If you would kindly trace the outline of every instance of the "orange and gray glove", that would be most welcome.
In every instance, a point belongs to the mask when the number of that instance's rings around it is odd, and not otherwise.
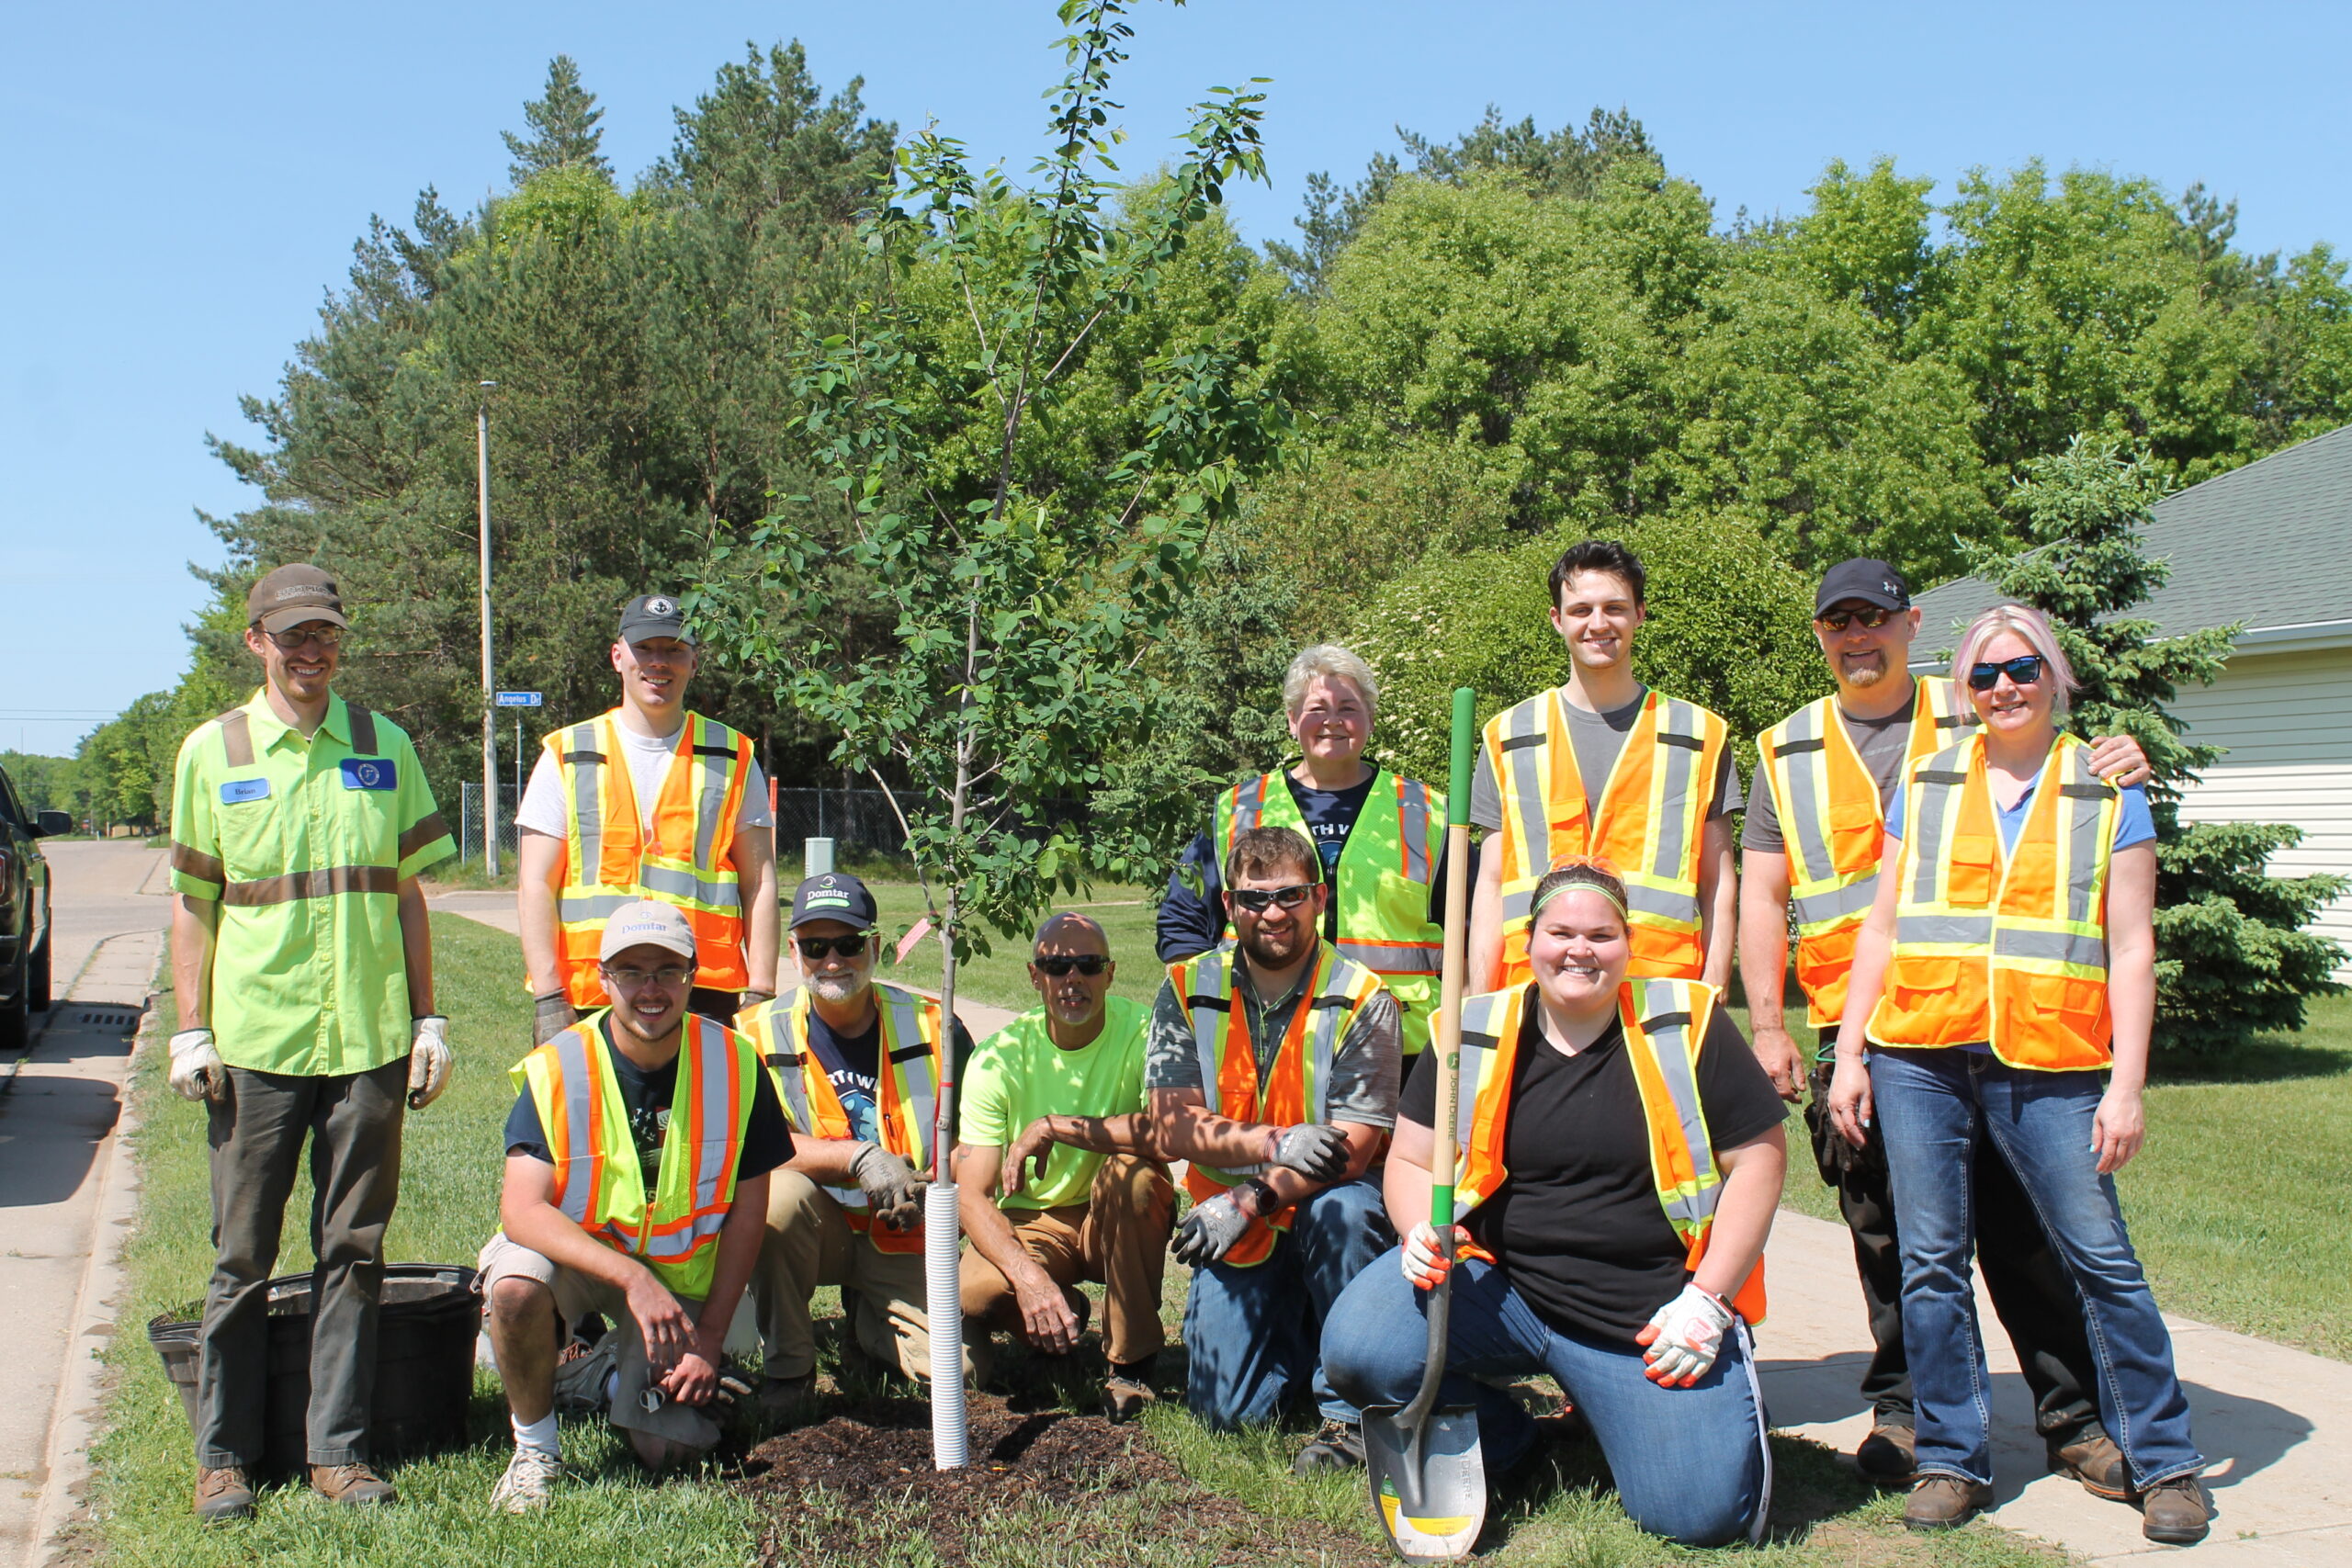
[[[1666,1387],[1690,1387],[1711,1369],[1720,1352],[1723,1337],[1734,1320],[1734,1310],[1722,1299],[1690,1283],[1672,1301],[1661,1307],[1637,1337],[1636,1343],[1645,1347],[1645,1377]]]
[[[173,1089],[187,1100],[218,1100],[227,1087],[227,1070],[217,1050],[212,1031],[207,1026],[180,1031],[170,1037],[168,1080]]]
[[[1418,1290],[1430,1291],[1444,1280],[1455,1259],[1447,1256],[1437,1229],[1426,1221],[1415,1225],[1403,1241],[1401,1263],[1404,1275]],[[1467,1234],[1461,1226],[1449,1226],[1455,1254],[1467,1239]]]
[[[422,1109],[443,1093],[450,1078],[454,1057],[447,1040],[447,1019],[442,1015],[428,1015],[413,1021],[407,1101],[410,1109]]]

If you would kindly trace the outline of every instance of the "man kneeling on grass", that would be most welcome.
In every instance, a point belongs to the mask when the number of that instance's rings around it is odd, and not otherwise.
[[[507,1395],[517,1449],[492,1500],[515,1514],[544,1506],[560,1469],[556,1412],[559,1327],[600,1314],[615,1325],[594,1353],[564,1368],[569,1404],[605,1408],[649,1469],[690,1461],[716,1446],[721,1433],[713,1415],[749,1387],[721,1374],[723,1343],[762,1247],[770,1172],[791,1156],[792,1137],[771,1080],[750,1045],[728,1028],[685,1010],[696,967],[694,931],[676,908],[643,899],[625,906],[605,924],[599,949],[602,980],[615,1000],[541,1044],[512,1072],[520,1095],[508,1120],[500,1231],[479,1260],[493,1348]]]
[[[984,1374],[993,1329],[1012,1329],[1034,1350],[1061,1356],[1078,1348],[1089,1305],[1075,1286],[1083,1279],[1107,1286],[1105,1415],[1114,1421],[1132,1419],[1151,1401],[1150,1371],[1165,1338],[1158,1310],[1175,1204],[1174,1187],[1152,1144],[1143,1081],[1148,1012],[1136,1002],[1108,995],[1115,972],[1102,927],[1083,915],[1067,912],[1050,916],[1036,932],[1028,976],[1045,1001],[983,1043],[967,1069],[956,1155],[961,1220],[976,1253],[963,1265],[961,1298],[974,1370]]]

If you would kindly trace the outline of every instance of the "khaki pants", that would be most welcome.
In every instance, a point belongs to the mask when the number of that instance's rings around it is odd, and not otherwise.
[[[722,1432],[707,1409],[667,1400],[650,1413],[639,1402],[645,1389],[658,1381],[649,1361],[640,1329],[628,1307],[626,1292],[592,1276],[561,1266],[500,1234],[494,1234],[478,1258],[478,1284],[485,1300],[502,1278],[531,1279],[550,1290],[560,1325],[569,1325],[595,1314],[604,1316],[620,1334],[616,1367],[618,1380],[607,1416],[612,1426],[706,1451],[718,1446]],[[698,1314],[703,1303],[672,1293],[691,1317]]]
[[[1175,1211],[1175,1189],[1165,1168],[1134,1155],[1105,1157],[1084,1203],[1043,1210],[1005,1209],[1017,1238],[1078,1309],[1078,1281],[1094,1281],[1108,1287],[1103,1344],[1114,1365],[1132,1365],[1158,1352],[1166,1341],[1159,1313],[1168,1240]],[[976,1250],[968,1250],[962,1260],[960,1297],[968,1330],[978,1335],[1001,1328],[1020,1331],[1022,1318],[1014,1289],[999,1269]]]
[[[780,1168],[771,1173],[765,1238],[752,1283],[768,1379],[806,1376],[814,1367],[815,1341],[808,1303],[816,1289],[826,1284],[842,1288],[845,1317],[859,1347],[871,1358],[921,1382],[930,1378],[930,1352],[924,1263],[922,1252],[885,1253],[851,1228],[840,1202],[806,1177]]]

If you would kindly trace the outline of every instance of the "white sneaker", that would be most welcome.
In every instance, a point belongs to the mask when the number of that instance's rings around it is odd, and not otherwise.
[[[543,1509],[551,1503],[553,1483],[564,1474],[560,1456],[534,1448],[518,1446],[492,1496],[492,1506],[511,1514],[522,1515]]]

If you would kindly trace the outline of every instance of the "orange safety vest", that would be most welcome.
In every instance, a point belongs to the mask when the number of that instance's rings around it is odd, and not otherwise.
[[[1654,1186],[1667,1218],[1687,1247],[1686,1269],[1695,1272],[1704,1256],[1723,1185],[1698,1089],[1697,1062],[1718,997],[1714,988],[1699,982],[1667,978],[1629,978],[1621,984],[1618,1010],[1648,1130]],[[1453,1221],[1458,1224],[1508,1179],[1505,1154],[1516,1055],[1536,986],[1531,981],[1463,1002],[1460,1070],[1472,1090],[1457,1099],[1455,1133],[1464,1160],[1455,1189]],[[1731,1303],[1750,1325],[1762,1322],[1767,1309],[1761,1256]],[[1472,1252],[1494,1260],[1482,1247]]]
[[[567,811],[567,861],[559,903],[559,965],[565,989],[576,1008],[608,1004],[599,970],[598,951],[604,924],[621,907],[640,897],[669,904],[684,912],[696,934],[697,987],[737,992],[749,986],[739,874],[731,855],[752,759],[749,739],[714,720],[690,713],[680,731],[651,815],[650,839],[645,836],[615,709],[595,719],[549,733],[542,744],[559,766]]]
[[[872,987],[880,1022],[877,1112],[881,1146],[927,1171],[931,1168],[941,1068],[941,1011],[936,999],[877,981]],[[820,1139],[848,1140],[855,1136],[847,1112],[825,1068],[808,1044],[809,993],[803,987],[761,1006],[742,1027],[757,1055],[766,1063],[795,1130]],[[873,1228],[869,1202],[855,1185],[823,1189],[840,1204],[850,1228],[885,1253],[919,1253],[924,1244],[922,1224],[903,1233]]]
[[[1499,854],[1503,928],[1503,984],[1509,986],[1532,977],[1527,951],[1534,888],[1559,857],[1590,855],[1610,861],[1625,886],[1632,954],[1628,974],[1698,979],[1703,972],[1699,883],[1702,833],[1729,735],[1724,720],[1706,709],[1649,691],[1595,807],[1589,805],[1562,708],[1563,692],[1552,688],[1488,720],[1482,734],[1486,758],[1501,798],[1501,827],[1487,852]]]
[[[1837,698],[1828,695],[1806,706],[1758,737],[1759,773],[1768,781],[1783,833],[1797,937],[1795,969],[1814,1028],[1827,1028],[1841,1020],[1855,942],[1876,896],[1884,821],[1877,783],[1862,762],[1837,707]],[[1951,743],[1954,735],[1978,723],[1973,711],[1957,711],[1948,680],[1917,681],[1904,772]]]
[[[756,1096],[758,1063],[746,1041],[710,1019],[690,1014],[684,1019],[673,1096],[650,1202],[623,1101],[599,1029],[602,1010],[562,1031],[509,1070],[516,1090],[530,1093],[556,1167],[552,1203],[598,1242],[646,1263],[673,1292],[694,1300],[707,1297],[715,1273],[718,1236],[734,1198],[744,1138]]]
[[[1337,950],[1378,976],[1400,1007],[1400,1051],[1408,1061],[1424,1047],[1435,1012],[1443,942],[1443,929],[1428,919],[1437,846],[1442,850],[1446,804],[1442,794],[1416,780],[1377,768],[1360,814],[1347,836],[1333,878],[1331,894]],[[1262,825],[1291,828],[1312,843],[1284,770],[1237,784],[1217,797],[1212,837],[1220,869],[1227,863],[1237,834]]]
[[[1245,1008],[1234,996],[1235,972],[1243,959],[1230,943],[1169,965],[1170,980],[1192,1021],[1207,1111],[1239,1122],[1286,1126],[1328,1122],[1328,1097],[1333,1059],[1362,1009],[1382,987],[1376,976],[1320,941],[1313,967],[1267,1078],[1261,1089]],[[1286,1207],[1272,1215],[1256,1218],[1221,1261],[1239,1267],[1260,1263],[1272,1253],[1276,1232],[1291,1227],[1294,1208]],[[1223,1171],[1193,1160],[1187,1167],[1186,1190],[1195,1202],[1205,1201],[1262,1171],[1264,1165]]]
[[[2097,1069],[2111,1060],[2105,897],[2122,795],[2091,773],[2088,745],[2065,734],[2054,741],[2014,847],[2004,853],[1979,733],[1913,768],[1906,788],[1895,926],[1884,991],[1867,1025],[1868,1040],[1892,1048],[1945,1047],[1982,1042],[2008,1066],[2052,1071]]]

